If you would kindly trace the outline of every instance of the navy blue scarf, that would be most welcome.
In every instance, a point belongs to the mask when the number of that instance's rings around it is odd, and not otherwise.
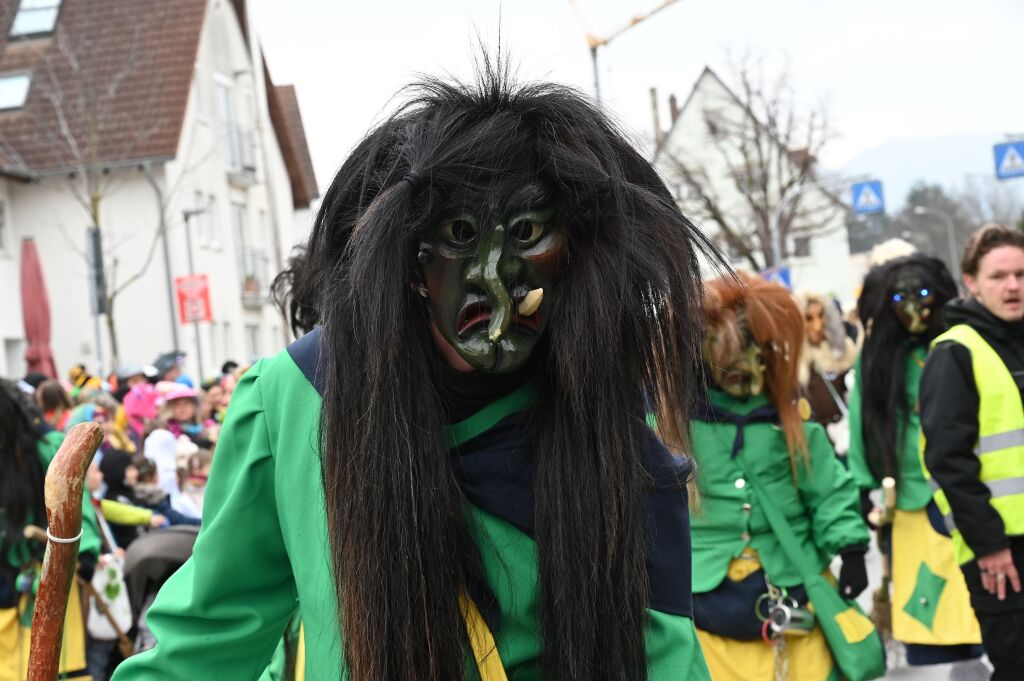
[[[707,393],[703,393],[697,401],[694,419],[714,423],[734,423],[737,428],[731,451],[731,457],[735,457],[743,448],[745,441],[745,426],[752,423],[765,422],[779,423],[778,411],[771,404],[758,407],[746,414],[739,414],[712,404],[709,399]]]

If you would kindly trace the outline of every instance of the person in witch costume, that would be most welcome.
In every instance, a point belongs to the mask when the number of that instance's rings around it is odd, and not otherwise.
[[[934,528],[926,512],[933,493],[925,477],[919,453],[920,432],[919,386],[930,343],[943,329],[939,310],[958,293],[946,266],[938,258],[916,253],[888,261],[868,272],[857,307],[867,335],[854,369],[856,380],[849,399],[851,440],[847,459],[852,474],[860,489],[865,512],[874,506],[868,496],[887,476],[896,482],[896,507],[889,526],[881,532],[892,575],[891,622],[893,638],[905,644],[907,662],[915,666],[973,660],[981,655],[979,625],[973,614],[966,585],[954,555],[952,541]],[[968,679],[974,663],[966,662],[957,673]]]
[[[12,382],[0,378],[0,681],[22,681],[27,675],[32,620],[45,545],[25,538],[24,529],[28,524],[45,528],[47,520],[44,498],[44,483],[47,470],[64,440],[64,433],[52,429],[34,403]],[[72,678],[86,675],[85,625],[78,587],[74,586],[69,593],[69,601],[64,623],[60,667],[61,674]],[[101,544],[99,528],[87,490],[82,497],[82,530],[78,558],[78,574],[87,580],[91,579],[99,556]]]
[[[697,467],[695,501],[692,508],[694,613],[701,645],[715,681],[754,681],[787,678],[796,681],[822,681],[839,677],[825,639],[810,612],[798,566],[788,558],[758,497],[772,499],[791,527],[794,536],[817,561],[805,571],[820,575],[837,555],[843,558],[837,587],[844,598],[853,599],[868,586],[864,559],[869,533],[859,513],[857,491],[852,480],[835,455],[822,425],[800,418],[797,405],[799,355],[804,341],[803,315],[792,295],[783,287],[742,272],[709,282],[706,306],[708,336],[704,353],[710,381],[692,424],[693,451]],[[776,632],[768,620],[779,606],[787,608],[792,618]]]
[[[811,418],[824,427],[838,454],[845,455],[848,437],[846,397],[847,389],[845,380],[858,354],[857,344],[847,333],[838,307],[832,299],[815,291],[800,291],[797,298],[804,314],[806,334],[800,360],[798,375],[801,391],[808,401],[811,411]]]
[[[569,88],[551,84],[514,85],[504,66],[485,61],[474,85],[427,80],[411,89],[411,100],[360,142],[326,193],[299,269],[290,273],[300,329],[318,325],[285,351],[250,368],[236,389],[220,436],[193,558],[163,586],[147,618],[158,645],[122,664],[113,679],[253,679],[263,670],[297,604],[304,628],[306,679],[449,681],[456,679],[667,680],[709,678],[691,618],[687,459],[673,455],[643,420],[646,396],[666,423],[684,423],[699,367],[702,287],[696,253],[707,244],[680,211],[650,163],[619,133],[603,111]],[[661,437],[682,445],[678,427]]]

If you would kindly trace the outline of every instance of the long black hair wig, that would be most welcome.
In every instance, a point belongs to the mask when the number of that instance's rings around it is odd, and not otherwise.
[[[40,427],[41,417],[13,382],[0,378],[0,524],[0,568],[7,569],[6,558],[11,547],[22,542],[22,531],[27,522],[45,523],[45,516],[43,490],[44,474],[37,450],[37,443],[41,434]]]
[[[858,378],[862,399],[862,433],[868,467],[877,480],[889,476],[899,481],[901,451],[909,415],[916,405],[909,404],[906,381],[906,363],[908,355],[915,346],[928,345],[942,330],[940,309],[957,294],[956,286],[944,263],[935,257],[917,253],[888,261],[872,269],[866,277],[858,304],[858,313],[866,332]],[[892,296],[899,278],[908,268],[916,269],[926,286],[934,292],[935,301],[927,332],[912,336],[901,323],[892,310]]]
[[[321,421],[323,482],[346,663],[353,681],[448,681],[464,677],[466,634],[458,603],[468,572],[458,557],[468,538],[464,498],[454,476],[444,434],[446,413],[439,399],[440,363],[423,299],[415,294],[417,246],[454,207],[479,206],[489,195],[539,179],[553,189],[568,234],[566,265],[555,292],[540,363],[544,406],[537,424],[536,533],[539,558],[539,607],[545,679],[630,680],[645,678],[644,613],[648,601],[643,495],[648,480],[639,458],[637,426],[645,395],[655,406],[665,441],[681,443],[700,366],[702,286],[697,256],[714,250],[684,216],[651,166],[600,109],[578,92],[558,84],[514,84],[505,65],[484,59],[472,84],[424,80],[406,90],[410,100],[365,137],[342,166],[325,195],[299,269],[287,277],[303,329],[315,318],[322,326],[322,369],[326,375]]]

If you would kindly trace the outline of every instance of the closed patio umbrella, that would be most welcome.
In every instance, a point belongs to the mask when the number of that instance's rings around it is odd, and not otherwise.
[[[28,345],[25,355],[28,372],[40,372],[52,378],[58,377],[50,343],[51,329],[49,301],[38,253],[33,238],[22,239],[20,284],[22,308],[26,340]]]

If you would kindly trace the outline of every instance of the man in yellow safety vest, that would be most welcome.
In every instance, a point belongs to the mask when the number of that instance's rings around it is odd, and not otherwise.
[[[942,523],[952,536],[956,557],[961,566],[982,631],[983,644],[995,669],[992,680],[1019,679],[1024,667],[1024,593],[1021,589],[1021,574],[1024,570],[1024,408],[1021,395],[1024,379],[1024,232],[992,224],[983,226],[968,242],[962,262],[963,279],[971,298],[951,301],[942,311],[949,330],[936,338],[922,374],[920,397],[923,458],[933,487],[935,504]],[[930,576],[919,575],[919,582]]]

